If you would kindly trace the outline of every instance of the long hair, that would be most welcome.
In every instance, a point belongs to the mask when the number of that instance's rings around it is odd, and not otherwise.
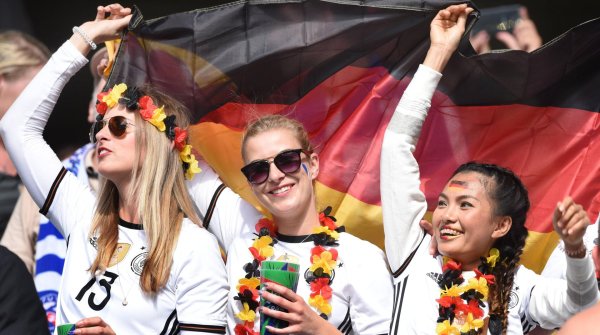
[[[43,66],[48,60],[50,56],[50,51],[45,45],[33,37],[22,32],[7,30],[0,33],[0,75],[4,77],[8,80],[13,80],[18,79],[27,71],[32,68]]]
[[[197,224],[201,224],[188,194],[181,162],[178,151],[173,148],[173,142],[167,138],[164,132],[160,132],[150,123],[142,119],[138,111],[134,111],[136,123],[136,142],[134,166],[139,166],[131,172],[132,183],[127,196],[135,202],[138,216],[148,239],[149,252],[140,279],[140,286],[145,293],[155,293],[165,286],[168,280],[173,259],[173,254],[181,228],[183,218],[187,217]],[[105,179],[100,188],[97,207],[92,223],[91,234],[97,236],[98,254],[90,269],[92,273],[105,270],[109,265],[118,242],[119,202],[119,194],[114,183]],[[177,124],[180,128],[187,128],[189,124],[189,117],[185,108],[175,100],[149,86],[140,87],[141,94],[150,96],[157,106],[164,106],[164,110],[167,115],[175,115]]]
[[[515,274],[524,247],[528,232],[525,226],[526,217],[530,206],[527,190],[521,181],[512,171],[496,165],[473,162],[468,162],[458,167],[452,176],[466,172],[476,172],[490,179],[490,183],[483,182],[490,199],[495,216],[509,216],[513,220],[509,232],[495,241],[494,245],[500,252],[500,259],[493,270],[496,280],[495,284],[491,286],[489,298],[490,322],[490,333],[495,335],[501,333],[506,334],[508,322],[508,307]]]

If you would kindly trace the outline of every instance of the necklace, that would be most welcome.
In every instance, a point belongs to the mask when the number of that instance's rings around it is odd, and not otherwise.
[[[440,298],[436,300],[439,305],[439,316],[437,320],[436,334],[441,335],[464,334],[474,335],[481,334],[484,324],[483,318],[485,313],[482,307],[485,306],[484,301],[488,300],[489,285],[495,285],[495,277],[492,272],[499,257],[499,250],[493,247],[489,252],[489,257],[481,257],[481,262],[477,269],[474,270],[476,275],[465,283],[462,274],[462,267],[460,263],[448,258],[444,257],[444,263],[442,268],[443,274],[439,283],[440,291]]]
[[[128,249],[127,252],[123,257],[122,261],[117,261],[116,266],[117,270],[117,274],[119,278],[119,284],[123,297],[122,302],[121,302],[123,306],[127,306],[128,302],[127,298],[136,282],[133,280],[126,292],[123,285],[123,283],[124,277],[121,275],[120,270],[119,264],[123,261],[125,260],[126,255],[129,251]],[[132,264],[136,261],[139,257],[143,255],[143,253],[134,258],[132,262]],[[146,248],[142,246],[141,250],[143,251]],[[133,264],[132,267],[132,271],[134,271],[133,266]]]
[[[129,284],[129,288],[126,294],[123,285],[123,278],[120,273],[119,263],[117,263],[117,273],[119,276],[119,285],[121,289],[121,291],[123,295],[122,304],[123,306],[127,306],[128,305],[128,301],[127,298],[133,287],[134,283]]]
[[[332,311],[330,301],[332,297],[332,290],[330,286],[333,278],[333,271],[337,264],[338,253],[334,246],[338,246],[339,233],[336,231],[337,227],[335,223],[336,219],[330,215],[332,208],[328,207],[318,215],[320,226],[316,227],[313,233],[305,237],[300,243],[305,242],[312,235],[315,246],[311,250],[310,259],[312,264],[304,276],[310,285],[311,292],[308,303],[319,313],[321,317],[327,320]],[[233,299],[239,301],[241,305],[240,312],[235,315],[239,321],[235,328],[235,335],[259,335],[254,330],[254,324],[256,317],[256,311],[259,305],[260,271],[261,262],[273,256],[274,252],[273,246],[279,241],[275,238],[277,231],[275,223],[271,219],[261,218],[255,226],[257,236],[249,250],[253,258],[252,262],[245,264],[243,268],[247,274],[238,281],[236,288],[239,294]]]

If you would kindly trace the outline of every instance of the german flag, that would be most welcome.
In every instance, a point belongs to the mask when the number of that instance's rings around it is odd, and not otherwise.
[[[241,173],[240,137],[246,123],[260,115],[283,114],[299,120],[305,125],[322,161],[316,188],[319,207],[333,206],[336,217],[351,233],[383,246],[383,235],[379,188],[379,155],[384,130],[410,78],[428,48],[429,24],[437,11],[458,1],[346,0],[263,0],[259,1],[239,1],[146,21],[137,11],[121,44],[108,85],[123,81],[134,86],[148,81],[180,100],[193,111],[192,144],[230,187],[260,208]],[[432,208],[443,185],[456,166],[468,160],[481,160],[510,167],[520,175],[529,189],[533,206],[528,221],[532,242],[524,260],[527,266],[539,271],[558,240],[552,231],[551,213],[558,200],[569,194],[589,210],[590,217],[594,220],[600,208],[600,135],[599,131],[600,85],[600,21],[596,20],[577,27],[533,53],[514,51],[474,56],[469,45],[452,59],[436,94],[416,152],[421,168],[423,189]]]

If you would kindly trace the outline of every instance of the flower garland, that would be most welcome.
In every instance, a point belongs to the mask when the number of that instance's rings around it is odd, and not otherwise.
[[[185,143],[188,135],[186,130],[176,126],[175,121],[175,115],[165,116],[164,107],[157,107],[149,96],[142,96],[138,88],[134,87],[129,89],[125,83],[121,83],[116,85],[107,91],[99,93],[97,99],[96,109],[98,113],[97,120],[102,120],[107,110],[114,107],[119,103],[123,104],[131,111],[139,110],[141,117],[152,124],[161,132],[165,132],[166,136],[174,142],[174,147],[179,153],[186,179],[192,179],[195,174],[201,172],[194,154],[192,152],[192,146]]]
[[[333,271],[337,264],[338,255],[337,250],[333,247],[338,245],[339,234],[336,230],[335,218],[330,215],[332,208],[328,206],[319,216],[320,226],[315,228],[313,235],[313,241],[315,245],[311,250],[311,265],[305,277],[310,286],[311,291],[308,303],[317,310],[321,317],[327,320],[332,311],[330,301],[332,297],[332,290],[330,286],[333,279]],[[273,238],[277,231],[274,221],[262,217],[255,226],[257,236],[249,250],[253,258],[252,262],[245,264],[243,268],[246,273],[245,277],[239,279],[236,289],[239,293],[234,299],[239,300],[242,305],[241,311],[235,315],[240,321],[234,329],[236,335],[258,335],[259,333],[254,331],[254,324],[256,317],[256,311],[259,305],[260,273],[261,262],[273,256],[274,252],[273,245],[278,242]]]
[[[439,284],[441,289],[440,298],[436,300],[439,305],[439,316],[437,320],[436,335],[472,335],[481,334],[484,324],[483,318],[484,316],[484,301],[487,301],[489,290],[489,286],[495,284],[495,277],[492,272],[499,257],[499,252],[497,248],[492,248],[489,253],[489,257],[481,257],[481,263],[475,271],[475,277],[468,280],[467,284],[461,285],[465,282],[463,281],[461,264],[449,258],[444,257],[443,274]]]

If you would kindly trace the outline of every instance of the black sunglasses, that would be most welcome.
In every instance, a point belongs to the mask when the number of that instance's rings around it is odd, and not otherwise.
[[[96,135],[104,126],[108,124],[108,127],[111,134],[116,137],[120,137],[124,135],[128,125],[136,126],[123,116],[114,116],[106,120],[98,120],[93,123],[90,130],[89,134],[89,138],[91,143],[96,143]]]
[[[285,174],[289,174],[298,171],[301,165],[301,153],[304,153],[308,156],[312,153],[303,149],[293,149],[289,150],[285,150],[276,155],[272,160],[260,160],[254,161],[243,167],[241,170],[249,182],[253,184],[259,184],[263,183],[268,179],[270,168],[270,163],[273,162],[278,169]]]

